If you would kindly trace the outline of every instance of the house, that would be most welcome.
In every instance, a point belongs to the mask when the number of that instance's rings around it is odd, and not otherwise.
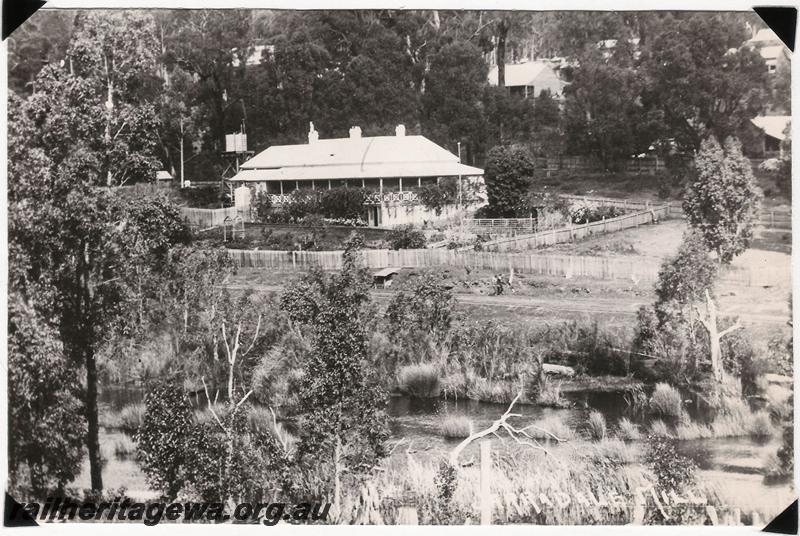
[[[759,144],[757,151],[765,156],[774,156],[781,153],[781,142],[786,138],[784,131],[791,120],[791,116],[759,116],[751,120],[752,124],[757,128]]]
[[[321,139],[311,122],[307,144],[272,146],[242,164],[238,173],[227,181],[234,187],[246,185],[256,193],[263,192],[270,196],[273,206],[279,206],[287,202],[291,193],[296,190],[329,189],[342,186],[368,189],[369,193],[364,212],[364,218],[371,226],[390,226],[409,223],[420,224],[454,216],[455,207],[449,207],[438,214],[428,210],[419,202],[418,189],[429,184],[437,184],[444,177],[458,177],[481,188],[483,170],[460,163],[460,158],[421,135],[406,135],[404,125],[397,125],[394,136],[362,137],[360,126],[352,127],[347,138]]]
[[[521,96],[525,98],[533,98],[539,95],[542,90],[549,90],[554,97],[560,98],[563,94],[563,89],[567,85],[559,76],[556,68],[557,64],[549,61],[538,60],[505,65],[505,87],[508,87],[511,94]],[[498,86],[498,66],[493,66],[489,72],[488,79],[490,85]]]
[[[765,28],[757,31],[754,36],[745,43],[747,45],[758,51],[764,60],[770,73],[776,73],[778,66],[778,62],[781,55],[785,53],[785,46],[778,36],[769,28]]]

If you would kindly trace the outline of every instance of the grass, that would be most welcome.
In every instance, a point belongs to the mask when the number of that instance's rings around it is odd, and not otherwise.
[[[441,392],[441,387],[439,377],[439,372],[435,366],[431,364],[418,364],[416,365],[410,365],[400,368],[397,374],[398,378],[398,386],[401,391],[413,397],[420,398],[431,398],[438,397]]]
[[[122,434],[119,438],[115,439],[113,446],[114,454],[117,459],[125,459],[130,457],[136,453],[136,444],[131,437],[126,434]]]
[[[665,383],[657,383],[649,402],[649,406],[651,413],[662,418],[678,420],[682,418],[684,413],[682,397],[679,391],[675,388]]]
[[[533,427],[527,432],[533,437],[540,440],[553,439],[553,436],[565,442],[574,439],[578,436],[573,429],[566,424],[562,418],[556,415],[552,415],[533,422]]]
[[[666,423],[662,419],[658,419],[651,422],[649,430],[650,434],[659,437],[670,437],[672,436]]]
[[[537,401],[539,405],[547,407],[563,408],[569,405],[567,401],[563,398],[561,389],[562,383],[561,381],[550,381],[545,374],[543,386],[539,394]]]
[[[442,420],[439,425],[442,436],[448,439],[462,439],[468,437],[472,432],[473,427],[470,419],[464,415],[447,415]]]
[[[743,400],[728,397],[723,400],[721,413],[708,425],[699,424],[694,422],[681,422],[675,428],[674,435],[677,439],[685,440],[750,436],[756,438],[766,438],[772,436],[775,430],[768,412],[764,411],[753,412]]]
[[[617,434],[619,438],[625,441],[635,441],[641,439],[641,434],[637,425],[624,416],[618,421],[618,432]]]
[[[594,410],[590,412],[587,422],[587,430],[591,438],[597,441],[605,439],[607,434],[607,429],[605,417],[598,411]]]
[[[132,435],[137,432],[143,421],[145,412],[145,406],[143,403],[129,404],[118,411],[109,410],[102,412],[100,416],[100,425],[107,428],[120,430]]]

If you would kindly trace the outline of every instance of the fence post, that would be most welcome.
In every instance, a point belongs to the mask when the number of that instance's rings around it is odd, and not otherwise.
[[[492,500],[490,487],[491,475],[491,440],[485,440],[480,443],[480,503],[481,507],[480,520],[481,525],[490,525],[492,520]]]
[[[293,269],[296,269],[296,251],[293,250],[292,253],[292,263]]]

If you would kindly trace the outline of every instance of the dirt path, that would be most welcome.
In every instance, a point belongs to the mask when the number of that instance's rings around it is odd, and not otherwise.
[[[624,297],[606,298],[583,294],[577,296],[567,295],[556,297],[537,297],[508,295],[504,296],[492,296],[456,293],[456,299],[460,304],[512,309],[524,309],[527,314],[555,318],[560,313],[616,316],[621,315],[634,318],[640,306],[650,304],[649,300],[633,296],[629,298]],[[738,311],[736,313],[745,323],[760,324],[776,324],[785,325],[789,318],[788,314],[771,314],[749,313]],[[279,293],[284,287],[279,285],[252,285],[228,284],[224,286],[231,290],[250,290]],[[380,301],[389,300],[395,293],[391,291],[373,290],[372,295]]]

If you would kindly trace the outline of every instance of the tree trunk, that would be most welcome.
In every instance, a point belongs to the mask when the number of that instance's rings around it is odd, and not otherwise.
[[[96,361],[94,353],[94,348],[88,343],[84,351],[87,379],[86,398],[85,402],[86,406],[86,415],[88,428],[87,441],[87,445],[90,465],[91,485],[92,490],[99,491],[103,489],[99,439],[99,425],[97,400],[98,396],[97,387],[97,374]]]
[[[505,73],[506,51],[506,41],[508,30],[508,21],[502,17],[498,23],[497,32],[497,42],[496,59],[498,71],[498,87],[505,87]]]

